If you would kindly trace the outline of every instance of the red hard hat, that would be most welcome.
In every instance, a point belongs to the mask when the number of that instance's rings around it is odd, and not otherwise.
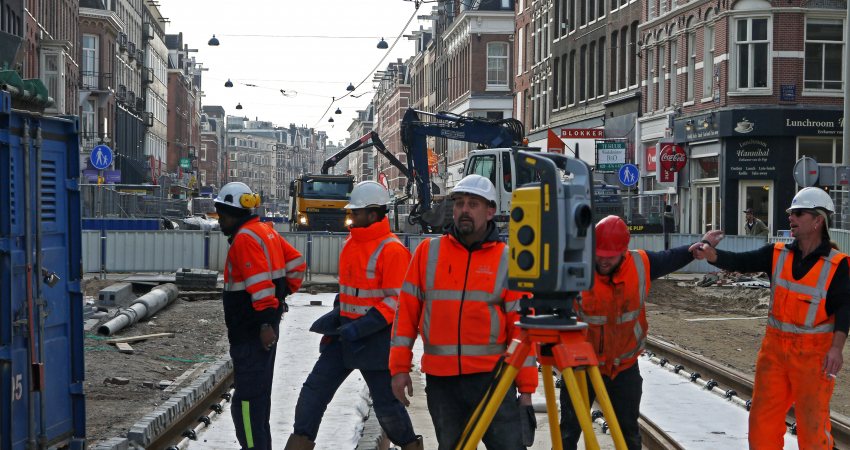
[[[627,226],[621,218],[613,215],[609,215],[597,223],[595,227],[596,251],[596,255],[603,257],[610,257],[623,254],[628,248],[630,238],[630,234]]]

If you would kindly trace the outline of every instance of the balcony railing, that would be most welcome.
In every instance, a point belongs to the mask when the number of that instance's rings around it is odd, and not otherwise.
[[[101,91],[107,91],[111,85],[112,81],[112,73],[106,73],[83,71],[80,75],[80,90]]]
[[[98,132],[81,132],[80,134],[81,152],[87,152],[91,151],[94,147],[100,144],[104,143],[103,138]]]

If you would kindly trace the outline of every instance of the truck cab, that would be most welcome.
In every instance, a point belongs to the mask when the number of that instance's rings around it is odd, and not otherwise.
[[[319,175],[307,174],[299,177],[290,183],[290,222],[292,231],[335,231],[342,232],[347,231],[351,221],[344,206],[348,203],[355,179],[349,175]]]
[[[489,178],[496,188],[497,196],[497,211],[495,219],[498,223],[507,222],[513,190],[522,185],[537,180],[535,173],[528,169],[519,166],[515,162],[510,148],[496,148],[492,149],[484,149],[471,151],[464,165],[464,176],[471,174],[477,174]]]

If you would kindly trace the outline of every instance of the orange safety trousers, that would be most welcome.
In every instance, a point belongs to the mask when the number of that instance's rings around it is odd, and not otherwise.
[[[800,450],[832,450],[834,443],[831,433],[830,410],[829,404],[836,381],[824,373],[822,367],[824,358],[832,343],[832,334],[827,333],[804,335],[784,332],[768,327],[758,355],[752,405],[749,417],[749,445],[751,450],[774,450],[783,448],[786,430],[785,417],[793,403],[797,421],[797,436]]]

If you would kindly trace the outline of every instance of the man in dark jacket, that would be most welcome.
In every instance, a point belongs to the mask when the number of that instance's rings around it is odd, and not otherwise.
[[[388,364],[391,325],[394,319],[398,297],[410,258],[410,252],[390,230],[389,221],[385,216],[390,199],[386,188],[373,181],[363,181],[355,187],[345,208],[351,211],[351,233],[344,245],[340,256],[339,295],[333,311],[316,321],[311,329],[324,335],[320,349],[321,355],[303,386],[295,409],[294,432],[288,439],[285,450],[313,450],[324,412],[339,387],[354,369],[360,370],[372,397],[377,419],[390,440],[405,450],[423,450],[421,437],[416,435],[406,409],[393,395]]]

